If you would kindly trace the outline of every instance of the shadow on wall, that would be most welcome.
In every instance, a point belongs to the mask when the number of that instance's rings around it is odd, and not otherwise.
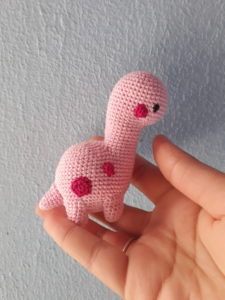
[[[195,40],[187,39],[175,44],[167,51],[165,48],[166,41],[163,41],[161,46],[164,51],[157,50],[153,61],[157,61],[160,56],[160,61],[162,74],[157,74],[164,82],[168,89],[169,95],[169,107],[167,115],[162,123],[153,128],[149,127],[146,133],[154,133],[159,127],[161,132],[177,142],[182,144],[184,140],[197,139],[219,130],[224,125],[225,115],[225,55],[222,43],[218,45],[220,39],[217,35],[217,40],[214,44],[212,40],[203,41],[199,41],[196,33]],[[149,59],[141,63],[147,68],[150,64]]]

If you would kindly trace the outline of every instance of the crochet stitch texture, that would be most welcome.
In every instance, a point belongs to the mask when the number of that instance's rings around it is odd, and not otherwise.
[[[123,201],[124,195],[128,188],[130,180],[132,175],[138,138],[143,127],[153,124],[163,117],[167,108],[167,93],[165,88],[161,81],[150,73],[138,71],[130,73],[121,78],[113,89],[109,99],[107,110],[104,141],[86,141],[76,145],[71,146],[62,156],[57,167],[55,175],[55,179],[49,190],[45,194],[38,204],[40,208],[46,210],[59,206],[64,205],[69,219],[77,223],[86,223],[88,220],[88,213],[103,211],[105,218],[108,222],[116,222],[122,215],[124,206]]]

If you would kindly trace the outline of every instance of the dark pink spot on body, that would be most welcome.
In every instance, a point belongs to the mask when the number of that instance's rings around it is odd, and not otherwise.
[[[145,118],[148,114],[148,110],[145,104],[139,104],[135,107],[134,112],[135,117],[140,118]]]
[[[75,179],[71,182],[71,188],[74,193],[79,197],[90,194],[92,189],[92,183],[90,179],[86,177],[82,176]]]
[[[115,173],[114,169],[114,165],[113,164],[109,162],[105,162],[102,166],[103,172],[109,177],[113,176]]]

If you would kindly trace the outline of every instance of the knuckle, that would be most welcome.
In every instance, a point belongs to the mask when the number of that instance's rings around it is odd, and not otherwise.
[[[103,245],[103,241],[104,240],[101,239],[97,240],[94,244],[91,249],[89,258],[87,262],[86,267],[89,272],[94,272],[94,268],[96,260],[98,256],[102,249]]]
[[[191,169],[191,163],[181,158],[179,158],[175,160],[170,169],[168,173],[168,180],[172,183],[176,185],[180,185],[188,176],[187,176]]]
[[[62,238],[59,242],[60,247],[65,250],[67,249],[68,240],[69,241],[71,240],[71,236],[73,235],[76,228],[77,227],[72,226],[70,227],[69,227],[67,231],[65,233]]]

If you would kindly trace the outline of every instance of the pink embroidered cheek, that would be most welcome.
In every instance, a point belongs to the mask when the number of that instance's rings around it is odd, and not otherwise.
[[[148,110],[145,104],[139,104],[135,107],[134,112],[134,116],[138,118],[145,118],[148,114]]]
[[[79,197],[90,194],[92,189],[92,183],[90,179],[86,177],[82,176],[75,179],[71,182],[71,188],[74,193]]]
[[[114,169],[114,165],[113,164],[109,162],[105,162],[102,166],[102,169],[105,174],[109,177],[113,176],[115,173]]]

